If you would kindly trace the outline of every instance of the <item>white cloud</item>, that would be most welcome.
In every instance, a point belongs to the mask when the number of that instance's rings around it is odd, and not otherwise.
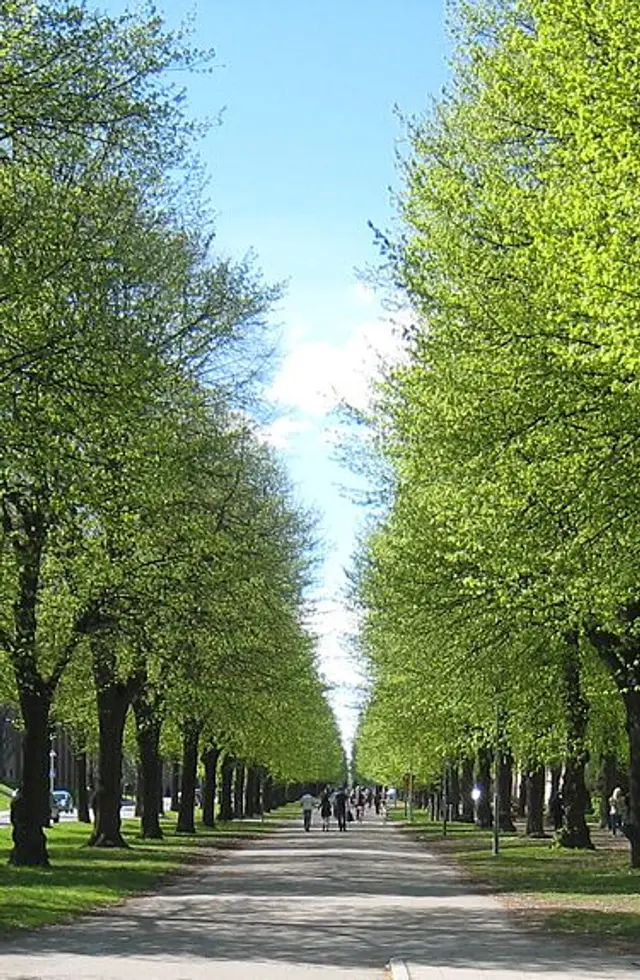
[[[353,612],[342,602],[332,599],[323,598],[315,604],[308,628],[318,637],[318,652],[323,673],[329,683],[342,687],[360,687],[363,682],[363,676],[359,665],[349,648],[350,644],[358,629],[357,619]]]
[[[361,306],[372,306],[376,301],[376,294],[372,287],[363,282],[357,282],[353,288],[352,294],[356,305]]]
[[[268,425],[263,427],[259,430],[258,435],[264,442],[273,446],[279,449],[285,449],[290,446],[292,436],[309,430],[311,424],[306,421],[285,416],[277,419]]]
[[[376,320],[358,326],[351,331],[343,345],[334,345],[321,341],[303,341],[291,347],[268,393],[270,400],[277,404],[294,408],[311,415],[325,415],[343,400],[354,407],[361,408],[367,404],[370,381],[379,373],[381,363],[394,358],[399,352],[400,344],[397,332],[388,321]]]

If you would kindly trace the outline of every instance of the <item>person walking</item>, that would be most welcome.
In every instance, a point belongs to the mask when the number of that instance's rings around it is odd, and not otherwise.
[[[347,792],[345,786],[337,790],[334,797],[334,814],[338,823],[338,827],[339,831],[347,831],[347,819],[346,815],[347,811]]]
[[[381,806],[382,796],[382,788],[380,785],[376,785],[374,798],[375,810],[376,814],[379,815]]]
[[[359,823],[363,823],[365,804],[365,795],[362,787],[357,787],[355,794],[355,803],[356,819]]]
[[[624,793],[621,787],[617,786],[613,791],[609,801],[609,816],[610,828],[613,836],[617,836],[617,831],[622,829],[626,809]]]
[[[329,831],[330,827],[330,821],[332,810],[331,799],[329,789],[326,788],[321,798],[320,805],[320,812],[322,819],[322,831]]]
[[[316,799],[308,792],[303,794],[300,800],[300,804],[303,814],[304,831],[309,832],[311,828],[312,816],[313,810],[316,805]]]

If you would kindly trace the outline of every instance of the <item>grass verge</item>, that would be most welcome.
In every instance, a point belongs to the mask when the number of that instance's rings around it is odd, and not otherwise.
[[[549,839],[530,839],[520,835],[501,835],[499,854],[494,856],[491,850],[491,832],[480,830],[470,825],[448,824],[447,837],[443,837],[442,824],[430,822],[425,814],[417,813],[411,826],[404,824],[402,829],[456,865],[468,880],[485,887],[500,898],[524,925],[551,933],[589,939],[611,948],[640,952],[640,870],[629,868],[629,850],[594,827],[592,835],[597,848],[593,851],[574,851],[560,848]],[[402,822],[403,811],[396,811],[391,818]]]
[[[12,796],[12,788],[3,783],[0,783],[0,810],[8,810],[10,807]]]
[[[274,823],[255,821],[219,823],[214,830],[198,825],[196,836],[176,835],[174,820],[163,820],[164,840],[144,841],[138,836],[139,820],[123,820],[123,832],[131,846],[126,849],[98,849],[85,846],[91,828],[76,822],[63,822],[47,830],[51,869],[15,868],[7,864],[11,843],[11,827],[0,827],[0,941],[20,930],[68,920],[71,916],[117,903],[126,897],[151,891],[169,874],[188,871],[197,864],[212,860],[214,852],[238,845],[242,838],[266,834],[275,829]]]

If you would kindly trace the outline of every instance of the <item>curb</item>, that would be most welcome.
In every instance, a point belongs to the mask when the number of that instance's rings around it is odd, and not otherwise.
[[[410,980],[410,975],[407,967],[404,961],[400,959],[390,959],[389,964],[389,968],[391,972],[391,976],[392,980]]]

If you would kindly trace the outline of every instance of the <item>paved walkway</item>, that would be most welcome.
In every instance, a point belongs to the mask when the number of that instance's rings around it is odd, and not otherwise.
[[[287,825],[275,836],[245,845],[159,893],[80,920],[71,925],[44,929],[0,947],[0,979],[5,980],[280,980],[383,980],[386,965],[393,957],[405,962],[412,980],[639,980],[640,961],[601,955],[516,930],[497,900],[471,892],[455,873],[394,828],[372,819],[361,826],[351,825],[346,834],[323,834],[318,827],[306,835],[297,824]]]

